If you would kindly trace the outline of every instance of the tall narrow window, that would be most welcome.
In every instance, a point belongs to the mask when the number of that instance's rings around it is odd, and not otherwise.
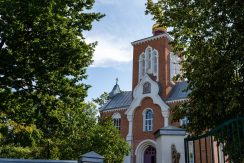
[[[145,64],[145,55],[143,53],[142,60],[142,69],[141,67],[142,71],[142,76],[146,75],[145,74],[146,65]]]
[[[156,49],[152,49],[152,47],[148,46],[145,50],[139,57],[139,74],[138,72],[139,80],[140,82],[143,77],[144,77],[146,73],[151,74],[152,74],[157,77],[157,81],[158,79],[158,53]]]
[[[121,127],[120,128],[121,120],[121,115],[118,113],[114,113],[112,117],[114,123],[115,129],[116,127],[119,131]]]
[[[140,77],[139,76],[140,79],[144,76],[145,72],[145,55],[143,52],[140,56],[140,58],[139,63],[140,61],[139,65],[139,69]]]
[[[180,63],[181,59],[177,56],[178,55],[173,53],[173,52],[170,52],[170,77],[172,81],[173,77],[181,73],[180,68],[181,70],[180,66]]]
[[[153,73],[157,74],[158,68],[158,59],[157,52],[155,51],[153,51],[153,67],[154,65],[153,69]]]
[[[151,73],[151,57],[152,49],[149,45],[146,50],[146,57],[145,55],[146,61],[146,73]]]
[[[153,111],[151,109],[147,109],[144,113],[143,118],[144,116],[143,120],[144,118],[144,131],[152,131],[153,129]]]
[[[147,68],[147,72],[150,73],[151,67],[151,53],[148,54],[147,63],[148,67]]]

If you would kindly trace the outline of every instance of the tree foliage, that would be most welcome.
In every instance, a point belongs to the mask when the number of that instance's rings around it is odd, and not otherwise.
[[[102,106],[107,103],[107,102],[110,98],[109,94],[107,92],[103,92],[100,96],[94,99],[91,100],[100,106]]]
[[[189,117],[188,129],[194,133],[199,134],[220,124],[224,121],[231,118],[244,115],[244,48],[243,44],[244,40],[244,32],[243,28],[244,24],[244,5],[243,1],[237,0],[198,1],[194,0],[160,0],[156,3],[153,3],[152,0],[148,0],[146,14],[151,13],[154,19],[160,24],[169,27],[173,29],[169,32],[174,38],[172,45],[174,49],[184,59],[182,62],[183,72],[182,79],[188,79],[189,85],[188,89],[192,90],[189,96],[189,101],[183,105],[173,109],[175,120],[185,116]]]
[[[92,56],[94,49],[95,43],[87,44],[83,35],[83,31],[91,30],[93,21],[98,21],[103,15],[96,13],[89,12],[94,3],[94,0],[1,0],[0,3],[0,109],[0,157],[31,158],[62,159],[76,159],[82,154],[97,149],[93,147],[93,143],[96,137],[94,136],[101,125],[97,124],[96,113],[94,104],[84,102],[89,86],[82,83],[82,80],[86,78],[86,69],[92,61]],[[112,134],[106,137],[115,140],[113,136],[114,131],[110,130]]]
[[[97,149],[98,153],[101,153],[105,158],[105,162],[123,162],[124,157],[129,153],[130,149],[129,145],[121,136],[118,129],[115,128],[111,117],[104,117],[99,120],[99,124],[96,130],[94,137],[93,147]]]

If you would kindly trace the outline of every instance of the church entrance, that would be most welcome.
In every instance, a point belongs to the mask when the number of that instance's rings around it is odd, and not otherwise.
[[[156,149],[154,147],[150,146],[145,150],[144,155],[144,163],[156,163]]]

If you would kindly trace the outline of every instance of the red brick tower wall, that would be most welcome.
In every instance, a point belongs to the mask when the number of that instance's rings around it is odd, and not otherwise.
[[[132,83],[132,92],[138,83],[138,79],[139,75],[138,76],[139,70],[139,57],[141,53],[145,51],[145,49],[149,46],[153,47],[152,48],[157,50],[159,55],[159,59],[158,63],[159,65],[158,69],[159,73],[159,82],[162,88],[161,96],[165,99],[168,95],[171,89],[170,76],[170,47],[168,44],[168,39],[166,37],[160,38],[159,38],[155,40],[148,41],[143,43],[138,43],[140,44],[133,45],[133,64]]]

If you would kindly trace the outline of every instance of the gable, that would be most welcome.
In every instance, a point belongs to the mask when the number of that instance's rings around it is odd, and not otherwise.
[[[129,108],[126,112],[127,115],[133,115],[135,109],[139,106],[141,106],[141,104],[142,100],[146,97],[150,97],[153,101],[153,103],[159,105],[161,109],[162,112],[168,112],[169,106],[165,103],[161,97],[160,98],[159,91],[160,91],[158,83],[154,81],[146,74],[142,80],[140,82],[135,88],[133,92],[133,100]],[[149,84],[150,86],[151,87],[149,93],[147,90],[145,94],[145,84]]]

